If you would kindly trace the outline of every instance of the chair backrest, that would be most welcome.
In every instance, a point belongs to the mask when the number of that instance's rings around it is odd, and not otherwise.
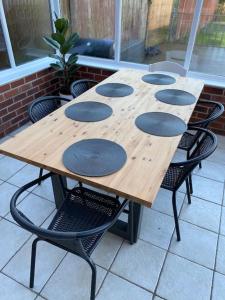
[[[61,101],[67,101],[67,102],[71,101],[63,97],[57,96],[44,96],[42,97],[41,97],[32,102],[28,109],[28,112],[30,120],[34,123],[38,121],[51,113],[57,109],[61,106]]]
[[[203,119],[195,122],[190,122],[189,125],[192,126],[196,126],[200,127],[207,128],[209,124],[218,118],[222,115],[224,111],[224,107],[222,104],[215,101],[203,100],[199,100],[197,106],[199,106],[199,107],[203,113],[206,113],[206,118]]]
[[[171,163],[169,168],[171,173],[172,172],[176,173],[176,184],[178,188],[182,183],[183,183],[187,176],[189,174],[193,171],[195,167],[199,165],[200,162],[208,157],[216,150],[217,144],[217,138],[215,134],[211,131],[203,128],[193,127],[192,127],[187,128],[191,130],[196,133],[194,133],[196,137],[196,141],[195,146],[191,153],[189,157],[186,161],[178,162]]]
[[[79,96],[91,88],[98,83],[97,81],[89,79],[80,79],[82,80],[77,80],[71,84],[71,85],[70,89],[71,93],[75,98]]]
[[[151,72],[155,72],[159,71],[171,73],[177,74],[181,76],[185,77],[187,73],[187,70],[182,66],[180,64],[168,61],[159,61],[161,62],[154,63],[149,65],[149,71]]]

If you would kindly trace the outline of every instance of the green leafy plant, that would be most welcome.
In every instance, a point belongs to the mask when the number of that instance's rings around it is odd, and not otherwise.
[[[57,71],[57,75],[62,78],[63,85],[61,88],[61,92],[65,93],[65,94],[69,93],[69,89],[72,79],[72,78],[78,67],[77,63],[78,57],[77,53],[71,54],[69,55],[70,50],[74,47],[79,38],[78,33],[71,33],[70,35],[69,28],[69,21],[64,18],[58,18],[56,15],[56,20],[54,21],[55,31],[50,37],[43,37],[44,41],[52,48],[56,50],[56,54],[50,54],[49,56],[57,60],[49,65]]]

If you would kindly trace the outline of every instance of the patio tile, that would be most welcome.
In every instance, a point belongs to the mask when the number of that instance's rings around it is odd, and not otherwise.
[[[179,222],[181,234],[181,240],[182,241],[178,242],[174,233],[169,251],[173,253],[177,254],[190,260],[200,264],[209,268],[214,268],[218,235],[212,232],[182,221]]]
[[[214,269],[219,272],[225,274],[225,237],[221,235],[219,237],[218,249],[217,251],[216,268]]]
[[[173,217],[166,215],[148,208],[144,208],[143,215],[142,223],[141,227],[140,238],[155,245],[163,248],[167,250],[174,230],[174,221]]]
[[[26,165],[25,163],[15,159],[6,156],[0,160],[0,179],[5,180],[9,179],[12,176]]]
[[[29,290],[13,280],[4,275],[5,274],[0,273],[0,281],[1,291],[0,296],[2,300],[31,300],[35,299],[37,295],[33,293]]]
[[[26,197],[25,197],[23,201],[17,206],[34,224],[38,226],[41,225],[54,210],[55,208],[55,204],[49,201],[31,193]],[[15,222],[12,217],[10,212],[10,214],[9,214],[5,217],[11,221]]]
[[[47,199],[53,202],[55,202],[53,190],[52,185],[51,178],[45,179],[47,180],[42,181],[40,185],[36,185],[36,187],[32,190],[32,194],[33,193],[37,195]]]
[[[225,149],[225,137],[221,135],[217,135],[218,143],[218,147],[221,148]]]
[[[70,190],[71,189],[78,185],[78,182],[75,180],[73,180],[69,178],[67,178],[67,186]]]
[[[221,210],[221,206],[218,205],[201,199],[200,198],[192,197],[192,201],[191,205],[188,204],[186,199],[184,206],[183,204],[182,210],[180,215],[180,219],[184,220],[201,227],[217,232],[219,231],[220,219]]]
[[[126,242],[123,244],[112,266],[111,271],[116,274],[132,282],[153,292],[156,286],[158,279],[164,260],[166,252],[159,248],[143,241],[139,240],[135,245],[131,245]]]
[[[216,272],[215,272],[214,276],[214,280],[212,294],[212,300],[224,300],[225,298],[225,276]]]
[[[152,209],[156,210],[163,213],[171,215],[173,218],[172,199],[172,192],[169,191],[164,189],[160,189],[154,202],[153,201]],[[185,195],[184,193],[177,192],[177,209],[179,213],[182,205]]]
[[[32,165],[26,165],[26,166],[9,179],[8,182],[13,184],[19,187],[23,186],[24,185],[33,180],[37,179],[39,175],[39,168]],[[30,189],[28,190],[32,190],[35,188],[33,187]]]
[[[223,189],[224,184],[222,182],[218,182],[210,179],[195,175],[193,175],[193,196],[194,196],[213,202],[222,205]],[[184,184],[180,187],[180,191],[185,192],[186,192],[186,188]]]
[[[224,165],[206,160],[202,162],[204,163],[203,164],[202,168],[196,167],[194,171],[194,174],[208,178],[213,179],[217,181],[224,182],[225,178],[225,169]],[[224,155],[225,157],[225,154]]]
[[[186,160],[187,152],[180,149],[177,149],[172,159],[172,162],[177,162]]]
[[[13,195],[18,189],[17,187],[6,182],[0,184],[0,216],[5,216],[10,210],[10,202]],[[23,193],[18,201],[18,203],[26,196],[29,194],[26,192],[24,192],[24,195]]]
[[[36,267],[35,272],[34,290],[39,293],[60,262],[67,253],[63,250],[48,243],[43,241],[39,241],[37,245]],[[6,266],[3,270],[4,273],[12,278],[28,287],[29,285],[30,259],[32,242],[35,238],[32,238],[24,245]]]
[[[218,147],[213,154],[208,157],[207,160],[210,161],[215,162],[221,164],[225,164],[225,149],[221,148]],[[203,161],[203,165],[204,167],[204,163]]]
[[[64,299],[69,300],[79,299],[80,300],[85,300],[89,299],[90,295],[91,275],[91,269],[87,263],[82,259],[72,254],[67,254],[63,261],[48,282],[40,294],[48,299],[60,300]],[[96,292],[97,292],[106,275],[106,271],[98,266],[97,269],[97,287]]]
[[[153,295],[149,292],[138,287],[119,277],[109,273],[106,278],[100,291],[96,299],[97,300],[128,300],[152,300]]]
[[[104,268],[109,269],[122,243],[122,238],[110,233],[106,233],[101,241],[93,253],[92,258],[95,263]]]
[[[220,233],[223,235],[225,235],[225,207],[222,207],[221,223]]]
[[[0,245],[0,270],[19,249],[28,239],[31,235],[31,234],[24,230],[23,230],[18,226],[6,220],[2,219],[0,222],[0,230],[1,234]]]
[[[172,254],[168,254],[160,279],[158,287],[156,292],[159,296],[164,298],[168,300],[188,300],[192,299],[205,300],[209,300],[210,298],[211,287],[212,283],[213,271],[198,265],[185,259]]]

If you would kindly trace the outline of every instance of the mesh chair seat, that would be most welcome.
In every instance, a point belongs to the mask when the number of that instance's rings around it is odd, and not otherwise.
[[[66,200],[61,207],[57,212],[48,228],[49,230],[67,232],[80,232],[92,229],[100,226],[108,222],[112,222],[121,207],[119,200],[96,192],[82,187],[78,187],[68,192]],[[84,249],[87,254],[90,255],[96,247],[104,232],[87,237],[81,238],[81,242]],[[76,248],[73,243],[66,243],[66,246],[64,241],[57,241],[57,243],[68,248],[73,252],[76,252]]]
[[[72,95],[76,98],[78,97],[85,92],[97,84],[98,82],[94,80],[88,79],[80,79],[82,80],[77,80],[71,84],[70,90]]]
[[[169,190],[173,190],[179,183],[180,179],[184,173],[184,168],[177,166],[170,165],[164,177],[163,181],[161,185],[161,187]]]
[[[196,136],[188,132],[185,132],[182,137],[179,144],[178,148],[184,150],[188,151],[189,150],[192,148],[196,140]]]

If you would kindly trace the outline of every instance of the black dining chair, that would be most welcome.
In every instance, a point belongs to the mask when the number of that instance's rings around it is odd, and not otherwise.
[[[121,203],[118,196],[113,197],[82,187],[76,187],[70,190],[64,187],[61,179],[61,183],[64,193],[64,199],[61,206],[57,211],[47,229],[37,226],[17,208],[17,201],[21,194],[38,183],[39,181],[43,181],[53,175],[49,173],[21,187],[13,196],[11,200],[10,207],[11,213],[15,221],[23,228],[36,235],[37,237],[32,244],[30,278],[30,288],[33,288],[35,272],[36,248],[38,241],[42,240],[63,249],[84,259],[89,265],[92,271],[90,300],[95,300],[96,282],[96,267],[91,257],[91,255],[105,233],[116,221],[128,202],[126,199]],[[78,272],[80,270],[73,270]]]
[[[224,107],[222,104],[215,101],[203,100],[199,100],[197,105],[198,105],[202,112],[207,113],[207,114],[206,118],[204,118],[198,121],[189,123],[189,126],[201,127],[202,128],[207,128],[210,124],[212,122],[219,118],[223,113],[224,111]],[[195,134],[194,133],[190,131],[186,131],[183,135],[180,142],[178,146],[178,148],[187,152],[187,159],[189,158],[191,150],[198,141],[200,137],[201,133],[200,132]],[[190,189],[191,195],[193,192],[192,177],[190,173],[189,179]],[[201,160],[199,164],[200,169],[202,166]]]
[[[215,134],[210,131],[206,129],[194,127],[188,127],[188,129],[192,130],[194,135],[199,137],[198,144],[197,142],[189,155],[189,157],[186,161],[178,162],[171,163],[166,173],[161,186],[163,188],[172,191],[172,202],[174,218],[177,237],[177,240],[180,241],[180,233],[178,220],[178,216],[176,204],[176,193],[182,184],[185,182],[187,191],[188,203],[191,204],[191,197],[189,180],[189,176],[202,160],[205,159],[212,154],[215,150],[217,146],[217,139]]]
[[[34,100],[28,108],[28,113],[31,123],[35,123],[48,115],[54,111],[61,107],[62,103],[61,101],[65,101],[67,102],[71,101],[66,98],[58,96],[45,96],[41,97],[37,98],[39,99]],[[44,169],[40,168],[39,177],[40,178],[43,174],[43,170]],[[41,182],[40,180],[39,185]]]
[[[98,82],[94,80],[88,79],[80,79],[82,80],[77,80],[72,83],[70,87],[70,91],[73,97],[75,98],[79,96],[97,84],[98,84]]]

